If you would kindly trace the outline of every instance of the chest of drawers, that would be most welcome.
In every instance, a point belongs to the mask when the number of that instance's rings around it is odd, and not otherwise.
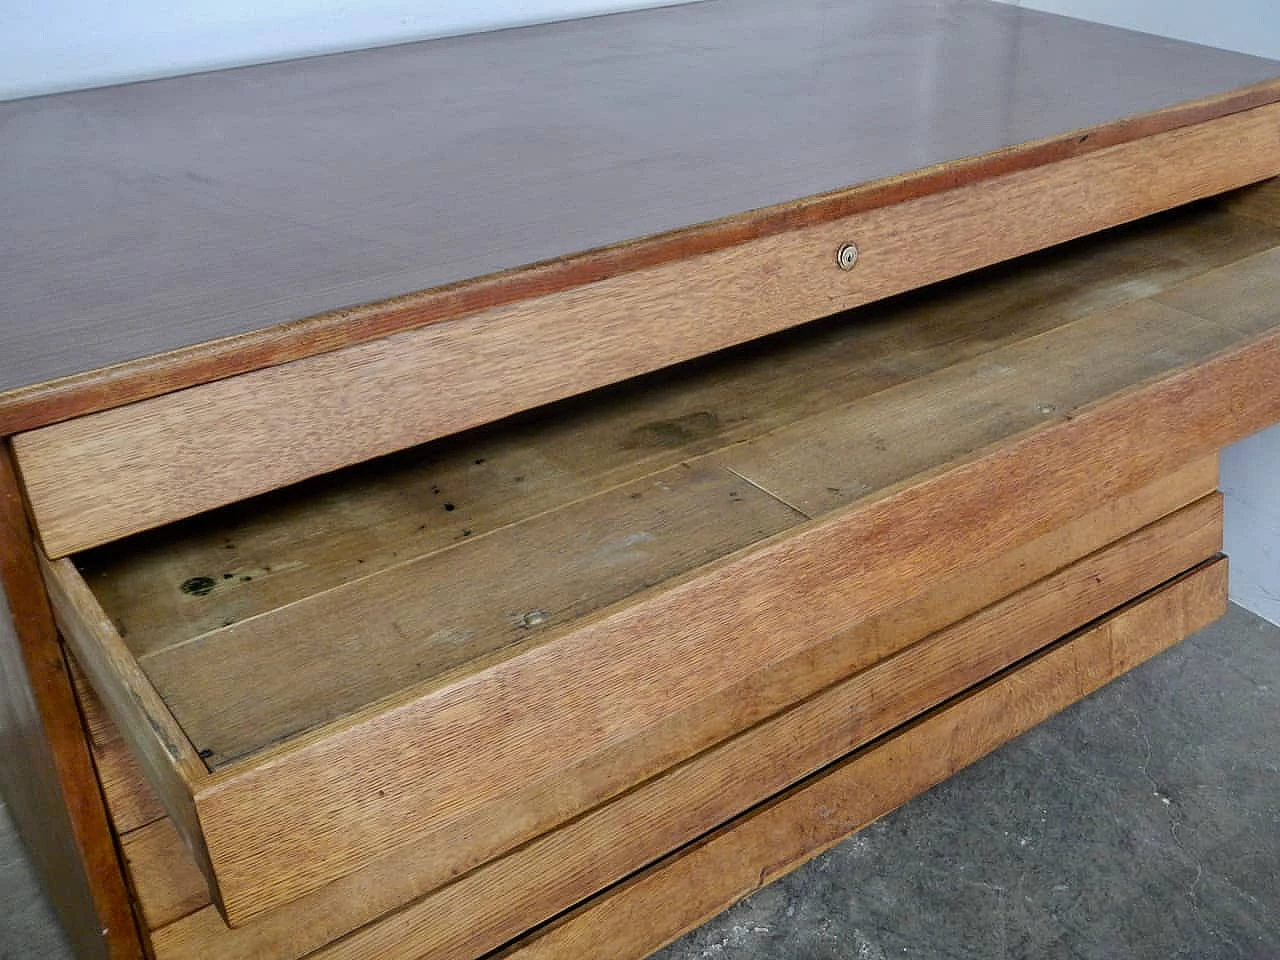
[[[6,730],[24,761],[7,766],[7,788],[83,954],[191,958],[640,956],[1218,615],[1226,601],[1216,451],[1280,418],[1277,191],[1268,184],[1229,194],[1280,172],[1280,84],[1273,64],[1002,7],[961,1],[941,4],[708,4],[26,101],[2,107],[21,148],[6,163],[5,209],[19,226],[1,307],[14,322],[0,415],[3,430]],[[1036,62],[962,56],[972,43],[993,54],[1038,44]],[[884,61],[876,94],[850,95]]]

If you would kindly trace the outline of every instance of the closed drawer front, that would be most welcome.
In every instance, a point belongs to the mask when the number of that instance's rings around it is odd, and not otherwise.
[[[800,784],[767,806],[734,819],[706,840],[672,854],[635,879],[611,889],[491,956],[495,960],[562,960],[608,956],[617,960],[639,960],[1045,719],[1221,616],[1227,607],[1226,561],[1220,560],[1205,565],[1062,640],[1022,664]],[[406,944],[402,950],[382,950],[381,943],[397,943],[396,917],[347,942],[373,946],[371,953],[348,953],[345,943],[315,955],[316,960],[361,957],[402,960],[423,956]],[[653,919],[642,924],[628,921],[640,916]]]
[[[1162,218],[1036,261],[942,287],[852,322],[843,318],[543,414],[431,445],[45,566],[60,626],[233,925],[242,925],[380,863],[414,862],[395,898],[418,897],[900,652],[921,638],[1051,573],[1064,564],[1195,502],[1215,486],[1210,454],[1280,416],[1280,395],[1262,388],[1280,356],[1274,311],[1249,310],[1239,293],[1271,298],[1277,286],[1277,231],[1208,206]],[[1171,539],[1192,552],[1168,557],[1170,576],[1216,550],[1216,520]],[[1231,301],[1221,321],[1207,305]]]
[[[349,465],[981,267],[1280,173],[1280,105],[1270,105],[1033,168],[543,296],[20,434],[14,440],[40,536],[48,555],[56,558]],[[839,259],[857,246],[856,264]]]

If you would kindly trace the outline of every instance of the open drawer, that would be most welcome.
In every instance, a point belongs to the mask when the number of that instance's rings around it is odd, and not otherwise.
[[[147,772],[233,926],[303,896],[409,846],[437,852],[424,889],[485,863],[1105,545],[1192,504],[1213,488],[1204,463],[1222,446],[1280,417],[1280,396],[1260,389],[1280,364],[1280,231],[1206,204],[871,307],[46,564],[46,575],[61,631]],[[1217,545],[1190,541],[1212,525],[1190,519],[1186,555],[1165,550],[1144,591],[1202,561]],[[1019,547],[1070,529],[1053,562],[1029,563]],[[1128,497],[1156,485],[1143,514]],[[1074,520],[1103,514],[1110,520],[1072,528]]]

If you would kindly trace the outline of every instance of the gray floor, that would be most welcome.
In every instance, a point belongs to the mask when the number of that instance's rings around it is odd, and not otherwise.
[[[887,960],[891,958],[1077,958],[1095,960],[1280,958],[1280,630],[1234,607],[1227,618],[997,752],[664,951],[661,960]],[[7,817],[0,817],[0,959],[60,960],[67,956],[26,867]]]
[[[0,802],[0,960],[70,960],[71,955],[46,901],[31,872],[7,809]]]

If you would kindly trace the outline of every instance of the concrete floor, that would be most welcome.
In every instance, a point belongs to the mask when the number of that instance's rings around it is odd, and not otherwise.
[[[7,809],[0,802],[0,960],[70,960],[72,955],[55,921],[52,913],[31,871]]]
[[[1067,958],[1086,960],[1280,959],[1280,629],[1234,607],[1226,618],[936,788],[660,953],[662,960],[824,960]],[[21,854],[8,819],[0,812],[0,960],[60,960],[68,956]]]

